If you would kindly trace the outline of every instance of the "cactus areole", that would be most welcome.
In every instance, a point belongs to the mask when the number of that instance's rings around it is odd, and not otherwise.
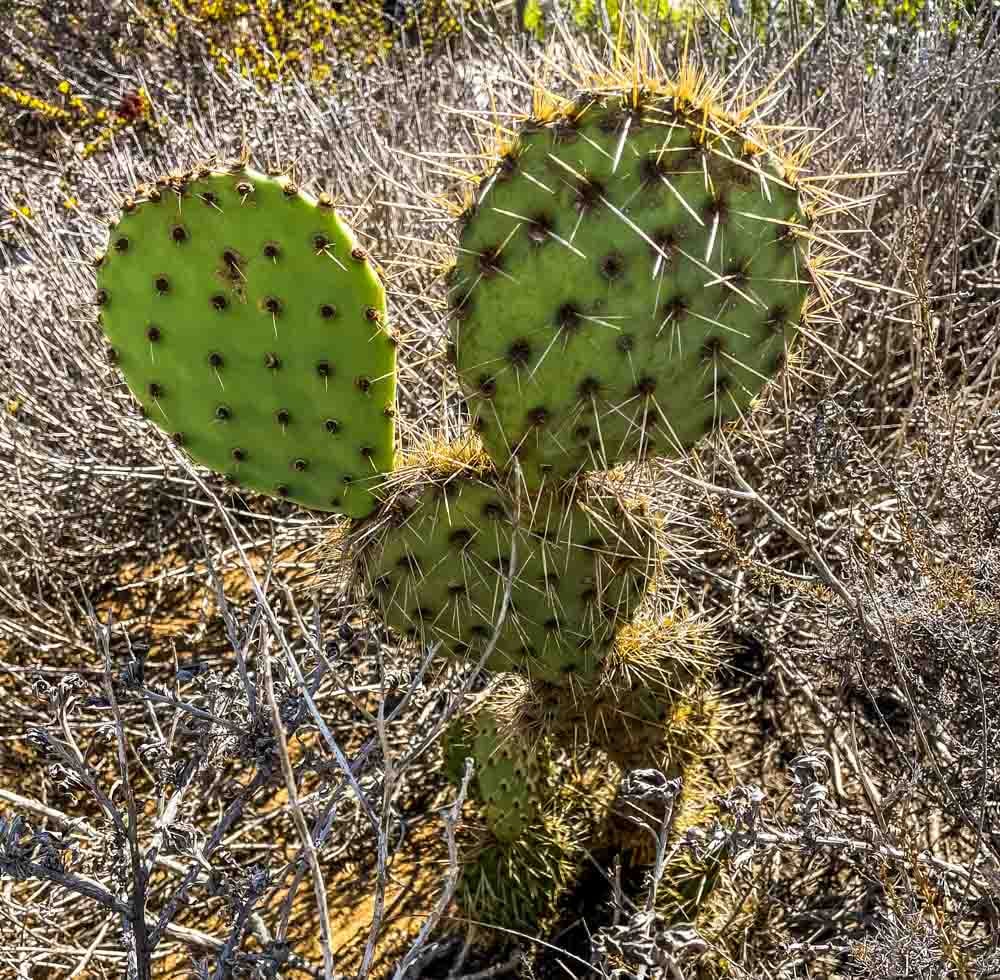
[[[315,200],[290,183],[240,166],[221,171],[200,168],[182,177],[164,179],[126,203],[99,266],[97,299],[114,358],[149,419],[170,434],[194,460],[224,475],[233,483],[317,510],[364,516],[375,508],[373,491],[394,461],[395,344],[385,327],[385,293],[377,275],[350,230],[335,213],[326,194]]]
[[[462,386],[474,410],[474,423],[494,463],[503,469],[516,455],[529,486],[652,456],[677,456],[725,421],[737,419],[780,367],[795,336],[811,283],[800,231],[807,215],[783,164],[742,133],[721,111],[689,108],[666,96],[629,89],[581,94],[565,110],[528,121],[499,156],[463,217],[457,259],[450,281],[454,358]]]

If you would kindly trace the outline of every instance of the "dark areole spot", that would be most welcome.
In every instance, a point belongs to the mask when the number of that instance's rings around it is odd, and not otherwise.
[[[527,365],[531,356],[531,347],[527,340],[520,339],[513,342],[508,350],[507,359],[515,368],[521,368]]]

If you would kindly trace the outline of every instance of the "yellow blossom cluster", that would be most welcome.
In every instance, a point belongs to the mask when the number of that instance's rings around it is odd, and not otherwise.
[[[338,61],[359,65],[376,65],[395,44],[400,30],[386,23],[382,0],[148,0],[146,7],[153,20],[169,37],[176,37],[182,21],[199,25],[210,57],[220,68],[237,71],[244,76],[269,85],[290,72],[318,83],[329,79]],[[428,48],[461,29],[452,9],[471,10],[484,0],[460,0],[450,6],[445,0],[423,0],[416,14],[408,14],[401,28]]]
[[[383,0],[141,0],[136,8],[137,20],[146,27],[146,38],[155,37],[168,44],[177,38],[183,25],[204,44],[207,56],[222,70],[233,71],[266,86],[290,74],[319,84],[335,80],[337,65],[368,66],[380,63],[404,33],[411,42],[429,49],[462,29],[454,12],[472,12],[493,0],[425,0],[407,5],[418,9],[405,15],[402,25],[389,23],[383,10]],[[5,103],[29,114],[31,118],[79,136],[77,147],[86,158],[106,147],[116,133],[135,125],[154,125],[146,93],[130,94],[118,108],[101,107],[75,93],[69,80],[63,80],[47,91],[37,91],[37,74],[26,64],[3,60],[7,81],[0,85],[0,118]],[[10,123],[0,124],[0,140],[14,138]],[[7,113],[8,120],[22,119],[24,114]]]
[[[151,122],[150,102],[143,88],[125,97],[117,109],[98,108],[93,110],[82,97],[73,93],[71,84],[63,79],[56,87],[56,94],[50,99],[43,98],[27,90],[0,83],[0,101],[29,112],[36,117],[61,124],[85,138],[82,153],[86,158],[105,146],[115,134],[135,124]]]

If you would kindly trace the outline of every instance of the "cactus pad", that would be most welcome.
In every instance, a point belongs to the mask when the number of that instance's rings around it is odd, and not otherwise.
[[[512,583],[510,604],[487,668],[558,682],[593,672],[609,649],[616,624],[627,621],[645,591],[658,544],[654,524],[640,505],[630,503],[610,481],[578,486],[572,499],[550,493],[518,501],[497,478],[480,450],[477,462],[458,455],[440,460],[436,468],[426,465],[405,466],[395,473],[391,494],[377,516],[355,528],[352,547],[360,584],[390,627],[418,643],[441,642],[443,653],[477,659],[489,643],[500,614],[508,576]]]
[[[442,735],[445,774],[454,785],[460,785],[464,774],[465,757],[472,756],[475,763],[475,777],[470,783],[468,797],[483,803],[481,811],[494,837],[501,842],[510,842],[520,836],[536,819],[545,800],[551,766],[549,757],[536,740],[529,742],[507,727],[502,728],[490,705],[479,706],[472,716],[465,715],[454,719]]]
[[[124,204],[124,213],[111,230],[109,248],[99,264],[97,300],[113,356],[149,419],[173,436],[193,460],[223,474],[233,483],[314,509],[364,516],[374,508],[373,488],[393,464],[395,344],[385,326],[385,292],[375,271],[326,194],[314,199],[285,179],[274,179],[239,165],[223,171],[200,167],[182,176],[163,179]]]
[[[480,830],[475,841],[463,848],[462,881],[457,899],[463,913],[475,922],[507,929],[537,929],[542,921],[553,914],[562,895],[577,871],[581,852],[567,821],[551,816],[543,822],[535,824],[514,841],[501,842],[484,829]]]
[[[618,633],[614,649],[585,700],[584,712],[591,743],[603,750],[625,770],[651,765],[666,769],[683,755],[702,753],[704,740],[712,730],[710,703],[715,703],[706,695],[718,656],[718,643],[710,623],[688,614],[654,620],[639,620],[626,626]]]
[[[500,155],[463,217],[456,265],[450,274],[451,353],[483,443],[501,470],[516,455],[529,487],[651,456],[678,455],[726,421],[740,418],[767,380],[778,372],[797,333],[812,280],[799,230],[807,220],[805,208],[783,165],[743,134],[719,108],[689,105],[666,94],[651,94],[628,87],[582,94],[564,110],[529,120]]]
[[[544,929],[543,922],[555,915],[560,901],[580,870],[589,843],[608,819],[618,780],[608,764],[566,765],[554,763],[550,783],[553,788],[538,817],[516,840],[501,842],[487,828],[470,821],[469,829],[459,830],[464,875],[458,900],[464,914],[474,921],[515,929]]]
[[[499,731],[496,717],[488,710],[482,710],[476,714],[473,748],[478,770],[479,794],[484,804],[484,818],[498,841],[508,843],[520,837],[538,817],[549,775],[546,756],[535,751],[513,733]]]
[[[536,679],[511,689],[497,710],[511,728],[540,737],[549,736],[573,751],[586,744],[601,749],[626,770],[641,765],[660,765],[688,734],[701,733],[694,705],[701,703],[718,657],[718,643],[711,623],[680,610],[676,615],[657,618],[640,618],[617,629],[612,650],[592,677],[574,677],[571,683],[559,685]]]

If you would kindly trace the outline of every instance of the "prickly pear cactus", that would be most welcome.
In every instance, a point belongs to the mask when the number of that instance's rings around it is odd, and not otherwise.
[[[501,151],[462,219],[457,261],[450,275],[451,353],[474,414],[474,424],[494,462],[502,469],[516,455],[528,486],[651,456],[680,454],[726,421],[741,418],[766,381],[778,372],[796,335],[811,283],[801,229],[808,217],[790,173],[706,96],[692,101],[676,85],[644,88],[629,83],[619,88],[581,92],[566,108],[536,112]]]
[[[617,778],[608,765],[577,766],[572,760],[554,762],[550,780],[552,791],[547,794],[538,817],[514,840],[502,841],[489,828],[473,819],[460,833],[459,843],[463,862],[462,886],[457,897],[463,914],[474,921],[504,928],[544,931],[547,920],[554,918],[560,901],[579,873],[590,841],[607,820],[615,795]]]
[[[385,293],[378,276],[349,228],[335,213],[328,196],[310,197],[288,180],[272,178],[236,164],[225,171],[200,167],[182,176],[163,179],[126,203],[99,266],[97,299],[103,328],[112,346],[112,355],[149,418],[168,433],[197,461],[246,488],[282,497],[312,509],[364,516],[376,505],[372,491],[393,464],[395,345],[385,325]]]
[[[657,552],[656,526],[640,505],[629,501],[611,481],[576,487],[574,498],[549,494],[519,501],[499,479],[480,449],[473,444],[433,449],[396,471],[385,504],[375,517],[355,528],[350,542],[359,584],[391,628],[419,643],[441,642],[443,653],[476,659],[484,651],[498,622],[508,579],[511,583],[511,601],[487,668],[497,671],[511,671],[554,682],[592,673],[610,648],[616,624],[627,621],[644,594]]]

